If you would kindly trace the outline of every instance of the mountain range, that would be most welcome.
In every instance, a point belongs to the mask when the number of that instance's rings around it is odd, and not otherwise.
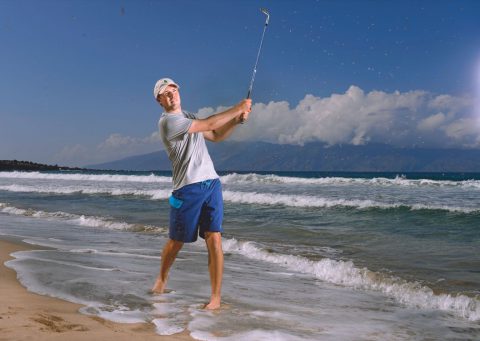
[[[480,172],[480,149],[401,148],[383,144],[351,145],[339,145],[331,146],[318,142],[309,143],[302,146],[297,145],[275,144],[263,142],[241,142],[228,141],[220,143],[208,143],[209,152],[217,170],[222,171],[330,171],[363,172],[388,172],[392,171],[417,172]],[[161,151],[129,157],[123,159],[105,163],[85,166],[87,168],[117,170],[171,170],[170,162],[165,151]]]

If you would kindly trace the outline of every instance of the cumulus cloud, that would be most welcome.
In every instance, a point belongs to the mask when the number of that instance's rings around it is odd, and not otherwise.
[[[90,146],[77,145],[64,147],[61,151],[54,156],[55,162],[66,165],[81,166],[88,164],[92,164],[115,160],[135,155],[148,153],[163,149],[159,132],[155,131],[149,135],[141,138],[126,136],[116,133],[111,134],[103,141],[96,145]]]
[[[112,134],[104,141],[100,143],[97,147],[98,151],[103,151],[108,153],[115,152],[119,152],[127,154],[146,148],[153,144],[157,144],[161,141],[159,132],[157,131],[145,137],[141,138],[137,138],[128,136],[124,136],[120,134],[116,133]]]
[[[366,93],[358,86],[352,86],[344,93],[322,98],[307,94],[295,107],[284,101],[265,104],[259,103],[254,105],[249,121],[246,126],[237,130],[232,138],[241,141],[254,141],[259,140],[276,143],[302,145],[309,142],[320,141],[330,145],[341,144],[350,144],[359,145],[371,142],[385,143],[397,146],[454,147],[470,147],[478,145],[480,130],[477,118],[473,116],[473,101],[467,97],[458,97],[447,95],[435,95],[426,91],[391,92],[373,91]]]
[[[90,154],[89,149],[85,146],[79,144],[75,144],[77,145],[63,147],[53,158],[54,162],[56,162],[62,165],[80,166],[84,160],[88,159]]]
[[[446,118],[445,114],[444,114],[440,112],[440,113],[435,114],[427,117],[419,122],[417,126],[419,130],[429,131],[433,130],[437,128],[444,122],[445,122]]]
[[[454,121],[449,124],[445,127],[445,134],[449,137],[456,140],[464,142],[466,137],[474,137],[477,141],[480,135],[479,132],[478,123],[477,119],[471,118],[461,118]]]

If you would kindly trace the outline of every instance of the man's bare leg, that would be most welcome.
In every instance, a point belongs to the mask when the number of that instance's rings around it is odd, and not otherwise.
[[[184,243],[180,241],[176,241],[171,239],[169,239],[165,245],[162,252],[161,261],[160,273],[156,280],[155,284],[151,290],[153,293],[162,294],[164,291],[167,283],[169,270],[173,263],[178,253],[182,247]]]
[[[205,240],[207,245],[208,253],[208,264],[210,276],[211,284],[211,296],[210,301],[205,307],[205,309],[219,309],[221,302],[221,289],[223,273],[224,259],[222,247],[222,241],[220,232],[205,232]]]

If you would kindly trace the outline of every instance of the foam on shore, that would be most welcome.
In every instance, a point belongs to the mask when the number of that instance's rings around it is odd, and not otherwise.
[[[249,258],[275,264],[293,271],[311,275],[320,280],[335,284],[359,289],[379,291],[405,305],[422,309],[447,311],[471,321],[480,321],[480,300],[465,295],[435,294],[432,289],[415,282],[410,282],[394,277],[371,271],[366,268],[357,268],[352,261],[339,261],[326,258],[319,261],[310,260],[305,257],[267,252],[250,241],[242,242],[232,239],[224,239],[223,244],[225,252],[234,252]]]

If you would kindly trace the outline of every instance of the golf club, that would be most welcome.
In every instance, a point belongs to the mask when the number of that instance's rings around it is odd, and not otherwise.
[[[246,98],[249,99],[251,95],[254,81],[257,70],[257,66],[259,59],[263,43],[265,32],[269,22],[269,18],[270,16],[268,10],[264,8],[260,8],[261,12],[266,15],[266,20],[263,31],[257,56],[251,80],[250,85],[247,96]]]

